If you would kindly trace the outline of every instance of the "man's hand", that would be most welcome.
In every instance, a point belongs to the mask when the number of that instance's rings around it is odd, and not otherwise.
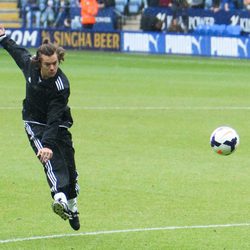
[[[46,163],[51,159],[53,155],[53,151],[50,149],[45,147],[45,148],[40,149],[37,154],[37,155],[42,163]]]
[[[3,25],[1,23],[0,25],[0,37],[5,35],[5,29]]]

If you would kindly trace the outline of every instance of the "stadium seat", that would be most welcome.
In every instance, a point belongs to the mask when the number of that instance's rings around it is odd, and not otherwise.
[[[135,15],[139,13],[141,9],[142,5],[142,0],[129,0],[128,5],[128,13],[131,15]]]
[[[201,35],[208,35],[209,31],[209,27],[210,26],[206,25],[200,24],[202,25],[198,25],[194,31],[194,34]]]
[[[125,9],[128,3],[128,0],[115,0],[115,8],[122,14],[126,13],[125,12]]]
[[[194,30],[194,34],[202,35],[206,35],[221,36],[226,35],[239,36],[241,33],[241,27],[238,25],[226,25],[222,24],[218,25],[219,24],[215,24],[210,26],[208,25],[198,25],[196,29]]]
[[[228,35],[232,35],[237,36],[241,34],[241,29],[240,25],[227,25],[226,28],[226,32]]]
[[[211,34],[211,35],[220,36],[224,35],[226,34],[225,29],[226,31],[226,25],[222,24],[218,25],[219,24],[215,24],[210,26]]]

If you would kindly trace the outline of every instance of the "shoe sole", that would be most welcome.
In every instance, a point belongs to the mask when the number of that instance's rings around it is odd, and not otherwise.
[[[63,219],[66,220],[70,218],[70,215],[66,213],[62,204],[58,202],[54,202],[52,206],[53,211]]]

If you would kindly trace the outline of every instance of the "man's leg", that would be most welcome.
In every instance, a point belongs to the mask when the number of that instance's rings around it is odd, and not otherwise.
[[[69,173],[69,184],[68,203],[68,207],[71,214],[71,217],[69,218],[69,222],[71,226],[74,230],[78,230],[80,227],[80,223],[78,214],[77,201],[77,196],[79,192],[79,186],[77,182],[78,173],[77,173],[76,169],[74,156],[75,152],[73,146],[71,133],[67,130],[65,129],[61,129],[63,130],[60,130],[63,143],[59,145],[63,145],[62,149],[64,157],[65,163],[66,161],[68,171]]]
[[[58,141],[52,149],[53,155],[52,159],[45,164],[43,164],[48,183],[50,187],[52,198],[55,200],[52,204],[52,208],[55,213],[65,220],[67,219],[71,219],[70,224],[74,230],[78,230],[80,227],[77,209],[74,213],[68,208],[68,200],[71,195],[69,194],[70,186],[70,175],[66,159],[64,154],[64,150],[67,146],[61,139],[59,143]],[[36,154],[42,147],[41,140],[44,129],[43,126],[25,123],[25,127],[31,146]],[[77,218],[79,222],[72,226],[71,223],[72,221],[76,221]],[[76,205],[76,201],[75,203],[70,202],[71,209]]]

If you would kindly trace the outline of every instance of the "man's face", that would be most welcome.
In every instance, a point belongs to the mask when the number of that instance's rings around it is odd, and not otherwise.
[[[41,75],[43,79],[47,79],[55,76],[57,72],[59,64],[58,58],[56,53],[52,54],[54,55],[48,56],[42,54],[41,57]]]

